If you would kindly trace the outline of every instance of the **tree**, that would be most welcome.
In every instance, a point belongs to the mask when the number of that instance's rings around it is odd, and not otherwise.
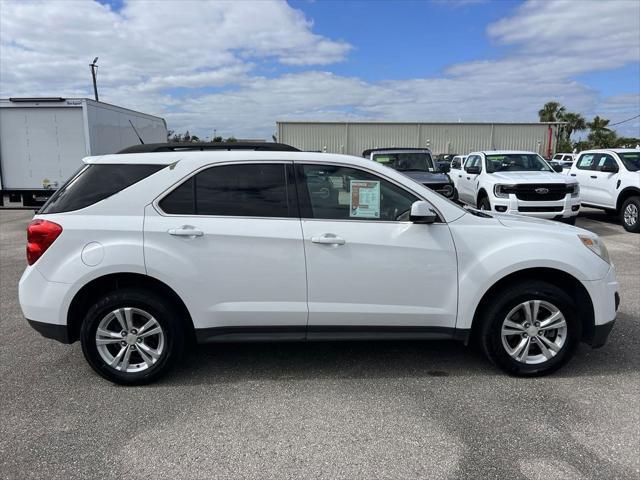
[[[231,136],[226,139],[226,142],[230,143],[234,143],[238,141],[237,140],[235,137]]]
[[[555,101],[551,101],[546,103],[543,107],[538,113],[540,122],[554,122],[559,121],[559,119],[565,112],[565,107],[560,104],[560,103]]]
[[[586,124],[590,131],[588,138],[589,142],[593,145],[594,148],[610,148],[616,145],[617,137],[615,132],[608,128],[609,120],[597,116],[591,121]]]
[[[569,140],[571,136],[574,132],[586,130],[587,126],[584,118],[581,114],[577,113],[569,112],[564,112],[559,115],[559,120],[567,123],[563,129],[566,135],[566,139]]]
[[[213,143],[219,143],[223,142],[223,137],[219,136],[214,136],[211,141]]]

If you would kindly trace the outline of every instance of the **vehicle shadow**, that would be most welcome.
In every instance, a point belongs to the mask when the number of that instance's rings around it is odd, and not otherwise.
[[[492,377],[505,374],[490,363],[478,349],[452,341],[377,341],[373,342],[333,342],[222,344],[200,345],[192,347],[179,364],[161,383],[172,385],[212,384],[269,380],[274,381],[296,381],[397,378],[460,377]],[[560,377],[589,377],[607,375],[615,375],[638,370],[638,363],[628,343],[639,334],[638,322],[622,321],[616,326],[607,345],[597,350],[581,343],[572,361],[552,376]]]
[[[625,233],[623,228],[620,224],[619,216],[607,214],[605,211],[597,209],[584,209],[581,210],[576,223],[580,227],[585,228],[594,232],[601,236],[606,236],[617,235]]]

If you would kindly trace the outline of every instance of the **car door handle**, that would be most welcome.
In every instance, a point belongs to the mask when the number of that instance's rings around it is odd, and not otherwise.
[[[199,237],[203,236],[205,234],[201,231],[192,226],[188,225],[184,225],[178,228],[168,229],[168,233],[173,236],[186,237],[192,238]]]
[[[343,245],[346,243],[344,239],[335,235],[336,234],[327,233],[320,236],[315,236],[310,239],[314,243],[328,245]]]
[[[591,174],[590,178],[595,179],[597,179],[599,177],[592,175]]]
[[[578,176],[574,173],[569,174],[574,177]]]

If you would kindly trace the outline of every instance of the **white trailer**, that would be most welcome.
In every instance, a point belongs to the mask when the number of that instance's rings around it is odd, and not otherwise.
[[[11,98],[0,100],[0,207],[31,207],[40,205],[80,167],[82,158],[89,155],[98,155],[114,153],[124,148],[140,143],[138,134],[146,144],[167,142],[167,126],[163,118],[84,98]]]

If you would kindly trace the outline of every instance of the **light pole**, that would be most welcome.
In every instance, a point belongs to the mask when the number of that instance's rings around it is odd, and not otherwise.
[[[97,70],[98,66],[97,65],[98,57],[95,57],[92,64],[90,64],[93,82],[94,94],[96,102],[97,101],[99,101],[96,79],[97,75]]]

